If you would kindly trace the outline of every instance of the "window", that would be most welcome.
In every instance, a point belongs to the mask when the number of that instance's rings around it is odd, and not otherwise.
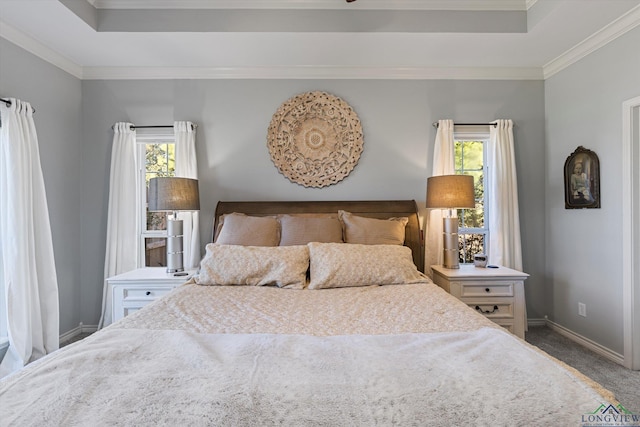
[[[175,175],[175,140],[173,128],[162,133],[162,129],[154,129],[152,133],[141,130],[137,131],[136,139],[138,146],[138,155],[140,179],[141,210],[139,214],[141,235],[141,252],[139,256],[139,265],[148,266],[166,266],[166,256],[167,252],[166,243],[166,228],[167,212],[148,212],[148,188],[150,179],[156,177],[170,177]]]
[[[488,216],[486,199],[488,195],[485,190],[485,179],[487,175],[486,148],[488,144],[489,136],[488,129],[474,129],[470,127],[462,126],[456,128],[454,133],[455,147],[455,174],[473,175],[474,179],[476,205],[475,209],[458,209],[458,217],[460,222],[459,235],[459,263],[473,263],[473,255],[479,253],[487,253],[488,235]]]

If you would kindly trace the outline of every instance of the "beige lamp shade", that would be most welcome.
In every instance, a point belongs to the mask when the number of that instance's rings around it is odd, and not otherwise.
[[[428,178],[427,185],[426,207],[435,209],[475,208],[474,182],[472,175],[442,175]]]
[[[149,183],[148,206],[149,211],[195,211],[200,209],[198,181],[197,179],[174,177],[157,177],[150,179]]]

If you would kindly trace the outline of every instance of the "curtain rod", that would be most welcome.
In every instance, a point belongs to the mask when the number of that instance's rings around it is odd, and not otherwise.
[[[491,126],[496,127],[497,125],[497,123],[455,123],[454,121],[454,126]],[[438,128],[439,124],[438,122],[434,122],[433,125],[436,128]]]
[[[154,125],[140,126],[132,125],[131,128],[134,129],[139,129],[158,128],[172,128],[175,126],[173,125]],[[192,123],[191,122],[192,129],[194,129],[198,126],[196,124]]]
[[[173,125],[152,125],[142,126],[130,125],[131,129],[138,129],[157,128],[173,128]]]
[[[0,102],[4,102],[7,107],[9,107],[13,104],[12,103],[9,99],[0,98]],[[35,113],[36,109],[32,107],[32,112]]]
[[[137,126],[132,124],[130,127],[132,130],[139,129],[144,129],[163,128],[172,128],[175,126],[173,125],[155,125]],[[191,123],[192,130],[196,130],[194,129],[197,128],[197,124]],[[110,128],[114,129],[114,125]]]

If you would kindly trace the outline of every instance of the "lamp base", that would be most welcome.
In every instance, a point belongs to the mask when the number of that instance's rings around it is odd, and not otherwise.
[[[458,242],[458,232],[459,222],[457,217],[445,217],[443,220],[443,267],[450,269],[459,269]]]
[[[183,221],[176,219],[167,220],[167,273],[174,273],[184,271],[183,262]]]

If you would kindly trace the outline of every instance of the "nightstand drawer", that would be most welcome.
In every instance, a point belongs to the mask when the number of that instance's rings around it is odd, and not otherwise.
[[[508,322],[497,320],[495,320],[495,323],[504,328],[511,333],[513,333],[515,334],[514,326],[513,322]]]
[[[483,297],[487,296],[498,297],[512,297],[514,294],[514,286],[513,282],[497,283],[490,283],[478,281],[478,282],[459,282],[460,290],[460,297]]]
[[[143,305],[137,305],[133,307],[125,307],[127,306],[122,307],[122,313],[121,317],[119,314],[117,321],[118,320],[123,317],[125,317],[140,310],[145,304],[141,304]]]
[[[475,300],[471,299],[462,299],[469,307],[491,319],[514,319],[514,304],[512,299],[507,298],[502,300],[493,300],[489,301],[480,299]]]
[[[124,302],[129,301],[136,301],[153,300],[169,293],[173,288],[164,287],[160,288],[153,288],[119,288],[118,291],[122,293],[121,297]]]
[[[449,269],[439,265],[431,265],[434,283],[465,303],[473,310],[483,315],[524,340],[527,321],[524,288],[524,283],[527,278],[528,274],[501,266],[497,268],[482,268],[467,264],[461,264],[459,269]]]

